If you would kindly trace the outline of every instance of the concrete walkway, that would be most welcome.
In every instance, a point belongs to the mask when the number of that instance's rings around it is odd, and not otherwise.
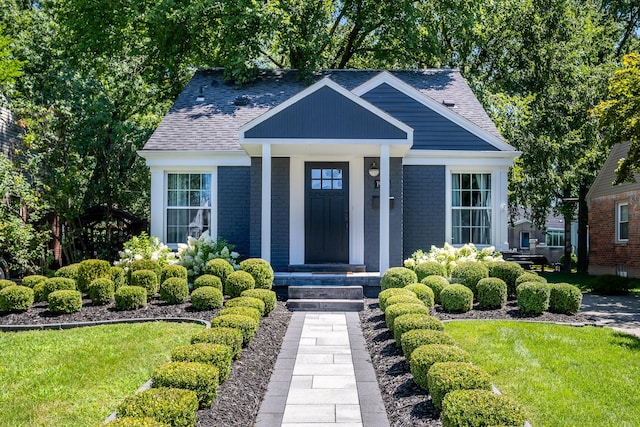
[[[294,427],[328,427],[332,426],[353,427],[388,427],[389,425],[374,370],[365,343],[357,312],[295,312],[292,317],[265,396],[256,421],[256,427]]]
[[[605,296],[590,294],[584,294],[580,314],[594,321],[598,324],[633,334],[640,337],[640,294],[632,294],[620,296]]]

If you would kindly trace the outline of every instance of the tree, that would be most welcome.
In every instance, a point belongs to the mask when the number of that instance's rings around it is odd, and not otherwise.
[[[0,89],[8,84],[13,84],[17,78],[22,75],[22,70],[23,62],[15,58],[12,53],[11,46],[14,41],[9,37],[3,35],[3,28],[0,24]]]

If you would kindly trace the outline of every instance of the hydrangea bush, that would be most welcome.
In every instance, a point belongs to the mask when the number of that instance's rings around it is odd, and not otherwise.
[[[161,242],[160,239],[154,236],[149,236],[146,232],[142,232],[139,236],[134,236],[128,241],[124,243],[123,251],[119,251],[120,260],[114,262],[114,265],[123,268],[126,272],[133,261],[144,259],[148,259],[156,261],[162,267],[176,262],[175,255],[170,248]]]
[[[215,258],[221,258],[227,260],[236,270],[239,268],[238,263],[239,254],[233,250],[234,246],[222,239],[214,240],[210,237],[209,232],[206,231],[197,239],[188,236],[187,244],[178,244],[178,264],[186,268],[188,272],[189,282],[192,283],[194,279],[205,273],[205,266],[208,261]]]
[[[495,251],[495,247],[491,246],[480,249],[476,248],[473,244],[466,244],[461,247],[455,247],[447,243],[441,248],[432,245],[430,251],[426,252],[418,250],[412,254],[412,256],[404,261],[404,266],[413,270],[419,264],[432,261],[438,262],[446,267],[447,275],[450,276],[452,271],[457,264],[463,261],[489,262],[498,261],[503,261],[502,255]]]

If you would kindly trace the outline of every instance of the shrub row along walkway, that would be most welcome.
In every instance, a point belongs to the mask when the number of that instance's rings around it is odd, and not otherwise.
[[[583,294],[582,304],[580,314],[589,319],[594,321],[598,324],[627,332],[640,337],[640,294],[632,294],[620,296],[604,296],[592,294]]]

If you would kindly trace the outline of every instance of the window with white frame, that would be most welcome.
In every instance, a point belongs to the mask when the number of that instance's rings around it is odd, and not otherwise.
[[[619,241],[624,242],[628,241],[628,221],[629,223],[628,214],[628,202],[621,202],[616,205],[616,240]]]
[[[167,177],[167,198],[166,235],[167,244],[185,243],[188,236],[196,238],[210,228],[211,212],[212,207],[211,200],[212,189],[211,184],[211,174],[188,174],[169,173]]]
[[[491,173],[452,173],[452,244],[459,244],[472,243],[478,245],[491,245]]]
[[[546,234],[546,245],[553,247],[564,247],[565,243],[564,236],[564,230],[558,229],[547,229]]]

